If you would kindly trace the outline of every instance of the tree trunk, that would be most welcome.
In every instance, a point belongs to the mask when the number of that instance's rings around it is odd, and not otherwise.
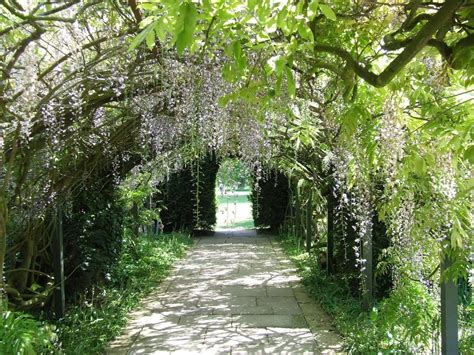
[[[0,193],[0,313],[3,312],[3,303],[5,290],[4,277],[4,269],[6,249],[7,241],[7,237],[6,224],[8,215],[8,211],[4,195]]]
[[[29,228],[25,243],[23,246],[22,257],[22,262],[19,268],[22,270],[16,272],[13,278],[14,282],[14,287],[21,293],[26,289],[29,273],[31,266],[32,259],[35,253],[35,244],[34,235],[31,231]]]

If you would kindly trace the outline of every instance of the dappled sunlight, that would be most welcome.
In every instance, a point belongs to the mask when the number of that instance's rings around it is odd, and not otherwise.
[[[163,352],[250,353],[309,353],[340,350],[343,342],[331,327],[330,319],[311,299],[300,285],[293,266],[274,243],[272,237],[257,235],[254,229],[250,231],[217,233],[214,237],[201,237],[185,260],[168,279],[169,285],[160,293],[154,293],[143,305],[144,311],[139,318],[130,321],[125,335],[110,345],[109,354],[125,350],[132,354],[139,354]]]

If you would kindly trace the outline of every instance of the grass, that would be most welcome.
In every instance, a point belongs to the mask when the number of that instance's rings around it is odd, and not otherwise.
[[[218,209],[217,214],[217,228],[220,229],[227,228],[250,229],[254,228],[254,224],[252,214],[252,206],[249,199],[250,191],[241,191],[235,194],[229,194],[225,196],[221,196],[218,189],[216,193],[217,197],[217,205]]]
[[[255,227],[254,224],[253,219],[247,219],[249,220],[238,221],[240,222],[235,222],[232,224],[232,228],[247,229],[252,229]]]
[[[126,324],[128,314],[139,302],[142,297],[148,293],[167,276],[171,267],[176,260],[184,255],[186,249],[192,242],[188,235],[174,233],[162,235],[158,237],[143,237],[137,241],[127,240],[123,248],[123,252],[119,261],[111,274],[109,283],[92,291],[93,297],[86,298],[81,304],[68,309],[66,317],[57,323],[60,346],[64,354],[102,354],[108,342],[118,335]]]
[[[248,198],[249,194],[241,195],[233,195],[221,196],[220,193],[217,197],[217,204],[220,205],[224,205],[228,203],[231,204],[237,203],[238,204],[250,204],[250,202]],[[248,191],[244,191],[242,192],[246,192]]]

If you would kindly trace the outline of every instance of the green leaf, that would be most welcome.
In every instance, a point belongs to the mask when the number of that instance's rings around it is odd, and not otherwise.
[[[208,0],[203,0],[202,4],[204,9],[207,11],[211,12],[212,10],[212,6],[210,1]]]
[[[328,5],[324,4],[319,4],[319,7],[324,16],[329,19],[333,21],[336,21],[336,15],[334,12]]]
[[[286,22],[288,15],[288,11],[286,6],[281,10],[280,10],[277,16],[277,26],[281,29],[286,29]]]
[[[301,22],[298,27],[298,32],[300,35],[302,39],[308,40],[312,42],[314,42],[314,39],[313,34],[305,22]]]
[[[288,88],[288,92],[291,98],[294,98],[296,95],[296,86],[292,70],[289,67],[285,66],[286,76],[287,76]]]
[[[302,14],[303,12],[304,6],[306,1],[304,0],[300,0],[297,5],[296,8],[295,14],[298,15]]]
[[[180,12],[178,23],[182,23],[182,29],[178,32],[176,40],[176,48],[179,55],[182,55],[185,49],[191,46],[197,22],[197,12],[195,4],[191,2],[184,2],[180,7],[179,14]]]
[[[139,5],[138,3],[138,8],[140,8],[150,11],[152,11],[156,9],[156,5],[152,3],[140,3]]]
[[[413,155],[412,166],[414,171],[416,175],[421,176],[425,174],[426,172],[426,163],[423,157],[417,154],[415,154]]]
[[[308,8],[308,16],[311,21],[316,15],[317,15],[319,6],[319,0],[313,0],[309,3]]]
[[[470,145],[465,151],[463,156],[465,160],[469,161],[469,163],[474,164],[474,145]]]
[[[370,313],[370,318],[372,322],[375,322],[377,320],[378,316],[378,312],[377,308],[373,307],[372,311]]]
[[[345,136],[348,138],[352,137],[352,135],[356,132],[358,125],[358,121],[360,117],[359,107],[355,106],[344,113],[341,118],[341,128]]]
[[[128,50],[130,51],[134,49],[140,45],[145,39],[148,35],[148,34],[151,30],[152,32],[153,26],[149,25],[150,26],[145,27],[132,41]]]
[[[257,0],[248,0],[247,2],[247,6],[249,10],[254,10],[254,9],[257,4]]]
[[[151,30],[147,33],[146,38],[146,43],[147,47],[151,50],[155,45],[155,31],[153,30]]]
[[[276,55],[272,57],[267,61],[267,64],[270,69],[269,75],[273,72],[278,76],[276,77],[280,77],[283,73],[284,68],[287,61],[285,57],[280,55]]]

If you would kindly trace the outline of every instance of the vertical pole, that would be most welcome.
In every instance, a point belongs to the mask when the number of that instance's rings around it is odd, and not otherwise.
[[[444,278],[441,281],[441,339],[442,355],[458,355],[458,327],[457,310],[458,292],[456,283],[452,279]],[[441,276],[447,268],[452,264],[452,260],[450,257],[446,256],[442,263]]]
[[[60,204],[58,204],[57,211],[57,229],[54,233],[53,241],[52,245],[53,257],[54,279],[55,284],[54,293],[54,299],[55,315],[58,319],[64,317],[65,311],[65,296],[64,273],[63,243],[63,235],[62,212],[62,208]]]
[[[147,229],[147,233],[149,236],[154,235],[154,222],[149,224],[148,223]],[[152,194],[150,194],[149,197],[149,209],[151,213],[152,207]]]
[[[296,213],[295,209],[294,196],[294,192],[292,191],[290,203],[291,209],[291,233],[294,237],[295,233],[295,227],[296,219],[295,215]]]
[[[310,188],[308,200],[306,207],[306,250],[309,254],[311,248],[312,234],[312,215],[313,211],[312,206],[312,191]]]
[[[295,235],[298,239],[299,238],[301,237],[301,217],[300,204],[298,191],[297,189],[295,196],[295,217],[296,221],[295,226]]]
[[[327,197],[327,270],[329,274],[334,273],[334,225],[335,203],[335,199],[333,195],[333,190],[331,188]]]
[[[373,296],[373,264],[372,231],[370,230],[365,236],[364,240],[362,242],[362,256],[365,260],[364,269],[364,297],[364,307],[366,310],[370,310],[372,306]]]

